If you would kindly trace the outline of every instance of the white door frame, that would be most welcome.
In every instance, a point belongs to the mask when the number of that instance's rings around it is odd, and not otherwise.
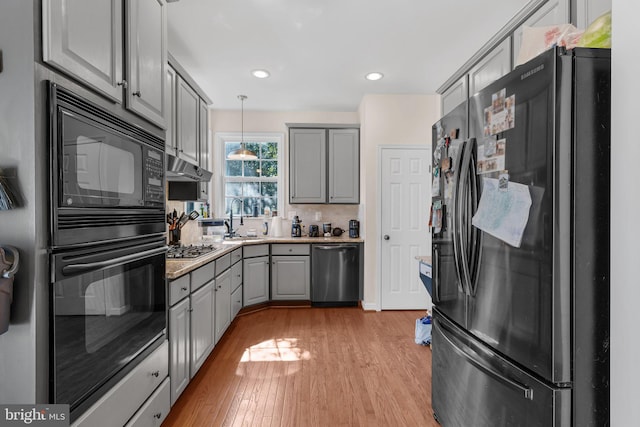
[[[378,294],[376,306],[376,311],[382,311],[382,285],[381,281],[382,277],[382,248],[381,244],[382,228],[382,173],[381,169],[382,165],[382,152],[387,149],[412,150],[428,150],[429,154],[431,151],[431,144],[409,145],[405,144],[401,145],[386,144],[378,146],[377,167],[378,174],[377,181],[377,223],[376,237],[377,241],[376,254],[376,258],[378,265],[376,283]],[[432,167],[430,161],[429,166],[429,173],[431,173]],[[418,275],[420,271],[416,270],[416,275]]]

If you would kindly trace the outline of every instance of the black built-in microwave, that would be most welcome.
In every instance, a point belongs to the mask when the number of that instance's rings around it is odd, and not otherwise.
[[[50,193],[51,201],[51,246],[54,247],[131,237],[146,234],[165,231],[164,218],[165,189],[164,182],[165,166],[164,141],[143,128],[128,122],[93,103],[54,83],[49,83],[50,155],[51,165]]]

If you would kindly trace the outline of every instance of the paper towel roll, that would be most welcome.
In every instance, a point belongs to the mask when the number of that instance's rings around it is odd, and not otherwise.
[[[273,217],[272,220],[270,233],[272,237],[281,237],[283,236],[282,223],[282,217]]]

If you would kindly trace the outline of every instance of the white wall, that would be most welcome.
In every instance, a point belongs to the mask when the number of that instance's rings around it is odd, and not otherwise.
[[[361,126],[361,219],[361,233],[365,240],[364,307],[368,309],[378,309],[379,282],[378,235],[378,196],[380,192],[378,185],[378,150],[381,145],[431,145],[431,126],[440,116],[440,97],[436,95],[366,95],[361,102],[359,110]]]
[[[639,9],[638,3],[625,0],[612,0],[613,17],[612,64],[612,114],[611,137],[612,143],[611,222],[611,422],[611,426],[624,426],[639,425],[640,412],[638,384],[640,384],[640,341],[638,337],[638,328],[640,292],[640,273],[638,269],[640,233],[640,194],[637,174],[640,151],[639,133],[637,124],[639,111],[637,99],[640,95],[640,34],[637,21]]]

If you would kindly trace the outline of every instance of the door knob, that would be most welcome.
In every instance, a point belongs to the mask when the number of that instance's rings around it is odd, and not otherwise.
[[[390,236],[389,235],[385,235],[383,236],[384,240],[389,240],[390,238]]]

